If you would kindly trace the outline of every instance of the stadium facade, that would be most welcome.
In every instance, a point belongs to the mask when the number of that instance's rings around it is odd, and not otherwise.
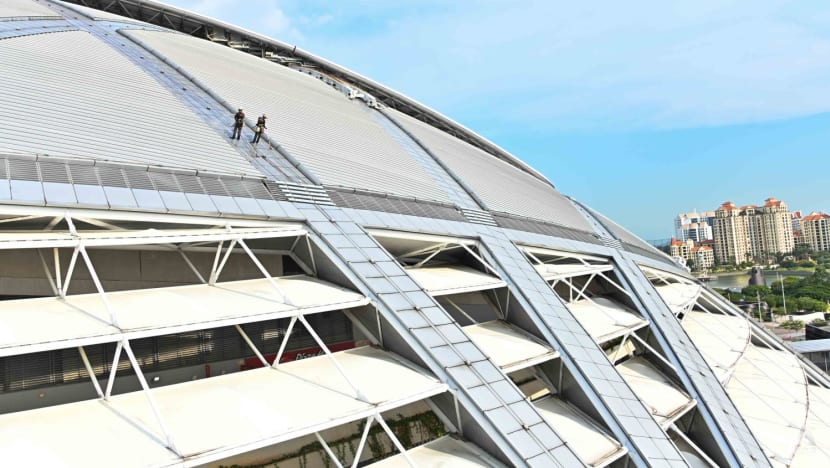
[[[190,466],[270,463],[274,466],[695,466],[823,466],[830,460],[830,383],[827,376],[647,244],[597,212],[560,193],[543,175],[477,134],[397,92],[300,49],[209,18],[147,0],[4,0],[0,5],[0,383],[0,463],[11,466]],[[258,145],[250,144],[255,120],[247,119],[241,141],[230,140],[232,115],[240,106],[251,116],[267,113],[270,127]]]

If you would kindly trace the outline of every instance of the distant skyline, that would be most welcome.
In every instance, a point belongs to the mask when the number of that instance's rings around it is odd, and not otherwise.
[[[792,210],[830,212],[830,92],[830,6],[825,2],[772,0],[750,4],[738,1],[654,2],[639,1],[585,5],[573,2],[489,0],[458,2],[432,0],[387,2],[376,0],[326,2],[319,0],[265,0],[243,3],[232,0],[172,0],[172,4],[288,42],[376,80],[439,111],[488,138],[541,171],[562,191],[597,209],[646,240],[671,237],[675,215],[693,209],[712,210],[728,199],[738,204],[757,204],[769,196],[784,200]]]

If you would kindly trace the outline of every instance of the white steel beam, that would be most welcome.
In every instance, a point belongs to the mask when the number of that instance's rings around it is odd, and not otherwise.
[[[325,451],[337,468],[343,468],[343,466],[329,446],[322,437],[319,432],[315,432],[314,434],[316,438]]]

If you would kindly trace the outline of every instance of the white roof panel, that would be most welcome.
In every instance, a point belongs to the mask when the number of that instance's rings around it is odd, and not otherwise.
[[[0,233],[0,250],[7,249],[38,248],[73,247],[82,242],[87,247],[158,244],[164,244],[174,242],[214,242],[236,238],[251,239],[290,237],[303,235],[307,232],[298,225],[287,225],[273,228],[241,228],[235,229],[231,232],[225,229],[189,229],[167,230],[148,229],[144,230],[106,231],[102,230],[90,231],[79,231],[77,236],[64,232],[53,231],[21,232],[8,231]]]
[[[723,383],[742,356],[750,342],[751,336],[750,328],[746,319],[740,317],[694,311],[685,316],[681,324],[719,379]]]
[[[251,119],[262,113],[268,114],[269,126],[267,133],[315,174],[324,184],[359,188],[441,201],[451,203],[451,199],[426,171],[378,122],[377,110],[370,109],[359,99],[351,100],[333,87],[314,77],[224,46],[187,35],[148,31],[129,31],[128,35],[138,38],[176,63],[229,102],[243,108]],[[230,112],[228,118],[229,126],[232,119]]]
[[[112,47],[86,32],[75,31],[11,38],[0,41],[0,69],[11,71],[0,74],[0,105],[5,110],[0,116],[0,149],[5,150],[89,159],[109,160],[148,165],[168,166],[238,174],[260,174],[230,144],[228,139],[211,128],[167,88]]]
[[[551,185],[524,171],[486,152],[435,128],[395,110],[389,108],[387,111],[439,158],[479,196],[490,209],[544,220],[589,232],[595,231],[587,221],[568,200]]]
[[[672,283],[656,286],[656,290],[673,312],[676,314],[683,312],[687,307],[695,302],[702,291],[701,286],[695,284],[679,283]]]
[[[647,321],[635,314],[624,305],[612,299],[601,297],[596,297],[589,300],[583,299],[566,305],[575,317],[598,343],[603,343],[610,340],[647,325]]]
[[[338,361],[368,397],[369,403],[351,397],[354,393],[340,376],[329,358],[324,356],[282,364],[279,369],[264,368],[153,389],[154,398],[177,447],[186,456],[188,464],[200,464],[281,442],[360,419],[380,411],[386,411],[446,391],[446,386],[399,357],[376,348],[364,347],[336,353]],[[166,465],[178,460],[164,449],[162,434],[143,393],[136,392],[112,397],[108,403],[89,401],[0,416],[0,457],[5,460],[26,460],[37,467],[60,461],[53,466],[114,466],[151,466]],[[90,451],[90,441],[110,441],[110,445]],[[36,450],[31,443],[18,444],[22,440],[36,441]],[[383,374],[385,379],[380,380],[367,378]],[[120,431],[109,432],[113,426]]]
[[[438,296],[493,289],[506,286],[506,283],[498,278],[465,266],[454,265],[452,266],[438,266],[434,267],[406,268],[406,270],[416,282],[433,296]]]
[[[726,386],[726,390],[767,455],[776,462],[788,464],[800,443],[808,415],[808,391],[806,377],[797,358],[791,353],[756,346],[751,344],[746,350]]]
[[[545,280],[550,281],[566,278],[600,273],[601,272],[610,271],[614,269],[613,265],[607,264],[600,265],[568,264],[557,264],[553,263],[551,264],[534,265],[534,267]]]
[[[830,338],[823,339],[815,339],[793,342],[787,342],[795,351],[800,353],[823,352],[830,351]]]
[[[527,332],[515,326],[500,320],[495,320],[463,327],[469,337],[493,362],[507,373],[513,372],[557,357],[558,353],[540,340]]]
[[[448,468],[503,467],[504,465],[496,460],[481,449],[471,443],[463,441],[451,436],[446,436],[409,450],[407,454],[417,467]],[[387,468],[409,466],[403,455],[399,454],[369,465],[374,468]]]
[[[40,3],[35,2],[32,0],[3,0],[0,4],[0,18],[16,18],[25,19],[31,17],[52,17],[61,18],[61,16],[52,10]]]
[[[321,280],[303,275],[274,278],[275,282],[294,305],[287,304],[280,300],[270,282],[266,278],[260,279],[218,283],[214,287],[205,284],[115,292],[107,294],[110,305],[117,314],[120,327],[128,338],[160,335],[290,316],[298,312],[313,313],[365,305],[369,301],[364,296]],[[0,302],[0,355],[10,355],[96,343],[115,341],[121,336],[119,329],[109,324],[109,315],[99,294],[68,295],[65,300],[54,298],[25,299]]]
[[[665,427],[672,423],[673,421],[695,405],[695,401],[680,389],[655,367],[645,359],[641,357],[635,357],[617,365],[616,368],[635,393],[639,397],[661,426]]]
[[[563,439],[587,465],[595,467],[604,466],[626,454],[627,450],[618,442],[609,436],[585,415],[564,401],[552,396],[533,402],[540,414],[544,417]]]

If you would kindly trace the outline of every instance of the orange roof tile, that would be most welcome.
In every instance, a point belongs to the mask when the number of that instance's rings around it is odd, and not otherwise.
[[[802,221],[815,221],[823,219],[830,219],[830,215],[820,212],[812,212],[811,214],[803,218],[802,217]]]

